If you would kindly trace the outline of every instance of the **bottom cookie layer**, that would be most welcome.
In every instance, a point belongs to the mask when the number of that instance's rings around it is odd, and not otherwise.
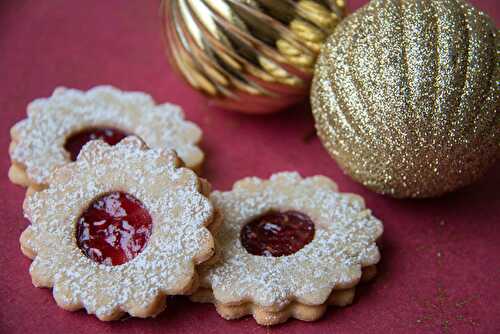
[[[201,288],[189,298],[193,301],[203,303],[213,303],[220,316],[227,320],[237,319],[248,315],[252,315],[258,324],[267,326],[279,324],[285,322],[290,318],[293,318],[304,321],[314,321],[319,319],[325,312],[328,305],[343,307],[352,304],[355,294],[355,287],[341,290],[333,290],[328,299],[325,303],[317,305],[307,305],[294,300],[282,310],[277,311],[249,302],[243,303],[238,305],[218,303],[214,298],[211,289],[207,288]],[[374,265],[363,268],[363,272],[360,282],[366,282],[374,278],[377,272],[375,264]]]
[[[29,179],[25,170],[24,166],[16,163],[13,163],[9,169],[8,174],[9,180],[13,183],[27,188],[27,195],[31,195],[32,193],[40,191],[45,189],[47,187],[44,185],[34,183]]]

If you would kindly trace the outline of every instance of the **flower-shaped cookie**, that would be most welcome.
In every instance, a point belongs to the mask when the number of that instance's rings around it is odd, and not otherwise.
[[[213,302],[222,317],[232,320],[251,313],[259,324],[270,325],[286,321],[290,317],[310,321],[315,320],[323,314],[328,304],[343,306],[352,302],[354,287],[362,277],[367,279],[374,275],[375,265],[379,260],[379,252],[375,242],[381,236],[383,229],[382,223],[371,215],[360,196],[339,193],[335,184],[327,177],[317,176],[303,179],[296,173],[277,173],[268,180],[256,178],[246,178],[236,183],[232,191],[212,193],[211,199],[215,207],[221,211],[225,221],[215,235],[219,260],[214,266],[203,265],[200,272],[201,289],[191,297],[194,301]]]
[[[201,130],[193,123],[186,121],[180,107],[170,104],[156,105],[151,96],[138,92],[124,92],[109,86],[98,86],[86,92],[73,89],[57,88],[50,98],[38,99],[29,104],[27,118],[17,123],[11,130],[12,142],[10,148],[12,164],[9,175],[12,182],[29,187],[31,191],[44,189],[48,184],[49,176],[55,168],[75,159],[82,146],[88,141],[94,139],[102,139],[112,145],[128,135],[135,135],[141,138],[149,147],[174,149],[188,167],[194,169],[200,168],[204,155],[197,145],[201,138]]]
[[[129,136],[113,147],[101,141],[92,141],[84,146],[76,162],[59,167],[52,176],[49,188],[26,197],[24,204],[24,214],[31,224],[22,234],[20,239],[22,252],[33,260],[30,268],[33,284],[38,287],[53,287],[53,294],[58,306],[68,310],[85,309],[102,320],[113,320],[128,312],[131,316],[143,317],[154,316],[164,309],[166,295],[184,294],[192,292],[197,286],[198,280],[195,266],[211,258],[214,251],[214,241],[207,227],[213,220],[214,210],[207,197],[208,185],[188,169],[179,167],[180,162],[174,151],[155,149],[147,150],[138,137]]]

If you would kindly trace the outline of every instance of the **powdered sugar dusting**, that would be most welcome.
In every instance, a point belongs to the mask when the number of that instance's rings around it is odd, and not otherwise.
[[[203,159],[203,154],[196,144],[201,140],[201,130],[193,123],[186,121],[180,107],[170,104],[156,105],[151,96],[138,92],[123,92],[111,86],[98,86],[86,92],[73,89],[57,88],[50,98],[38,99],[28,105],[28,118],[17,123],[13,128],[16,144],[11,151],[12,160],[25,166],[29,178],[39,184],[46,184],[51,172],[57,167],[69,162],[69,155],[64,148],[65,140],[72,134],[90,127],[113,127],[138,136],[151,148],[174,148],[188,167],[197,167]]]
[[[212,289],[217,303],[240,303],[249,301],[265,307],[283,308],[293,300],[312,305],[323,304],[334,289],[351,287],[359,281],[362,267],[374,264],[379,261],[379,253],[375,241],[382,234],[383,226],[365,207],[362,199],[356,195],[337,193],[336,186],[330,179],[320,176],[303,179],[296,173],[277,173],[268,180],[256,178],[248,178],[236,183],[232,191],[226,192],[214,192],[211,196],[214,206],[221,210],[225,221],[216,235],[217,242],[221,255],[221,260],[218,264],[202,269],[202,286]],[[270,210],[296,210],[307,214],[315,222],[316,230],[314,239],[302,249],[292,255],[279,257],[268,257],[251,255],[242,246],[239,238],[241,228],[244,224]]]
[[[105,320],[113,318],[116,312],[125,311],[133,314],[148,309],[158,296],[183,293],[192,280],[194,273],[194,260],[200,257],[208,258],[213,250],[213,240],[206,226],[212,221],[213,208],[208,199],[199,192],[199,181],[193,171],[177,167],[177,158],[174,151],[146,150],[137,137],[127,137],[117,145],[110,146],[99,140],[86,143],[75,163],[70,163],[56,170],[50,187],[27,198],[24,205],[25,215],[33,224],[22,234],[23,247],[30,249],[36,256],[30,269],[35,281],[40,281],[42,286],[54,286],[53,292],[58,304],[67,309],[83,307]],[[82,212],[98,196],[112,191],[123,191],[129,193],[141,201],[153,219],[153,232],[144,250],[136,257],[123,265],[111,266],[96,263],[83,254],[76,244],[76,222]]]

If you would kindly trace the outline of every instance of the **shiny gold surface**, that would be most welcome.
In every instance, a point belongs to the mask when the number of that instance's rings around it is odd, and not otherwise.
[[[169,59],[191,86],[208,96],[215,104],[223,108],[251,113],[263,113],[275,111],[294,104],[308,95],[314,64],[322,43],[343,16],[344,0],[163,0],[161,8],[163,25]]]
[[[499,37],[494,24],[490,18],[462,0],[375,0],[343,21],[325,44],[317,65],[312,90],[312,104],[318,133],[327,149],[348,175],[375,191],[397,197],[428,197],[440,195],[469,184],[480,177],[500,154],[500,122],[499,99],[500,94]]]

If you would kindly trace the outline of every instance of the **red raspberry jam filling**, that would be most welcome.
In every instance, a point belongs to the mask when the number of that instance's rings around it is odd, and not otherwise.
[[[87,257],[98,263],[114,266],[123,264],[131,260],[143,251],[152,232],[152,218],[141,202],[131,195],[123,192],[113,192],[102,196],[93,201],[80,217],[77,223],[76,237],[78,246]]]
[[[76,133],[67,138],[64,146],[65,150],[70,153],[70,157],[72,161],[76,161],[77,158],[80,151],[85,144],[90,141],[93,140],[101,139],[110,145],[114,145],[129,135],[122,131],[112,128],[91,128]]]
[[[283,212],[270,212],[251,221],[243,226],[240,237],[243,247],[251,254],[261,256],[270,256],[277,257],[290,255],[300,250],[314,238],[315,229],[314,224],[308,216],[300,212],[294,211],[287,211]]]

